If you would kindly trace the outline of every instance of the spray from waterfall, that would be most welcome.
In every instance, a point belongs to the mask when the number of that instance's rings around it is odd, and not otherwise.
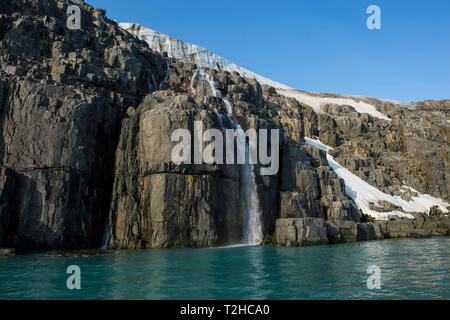
[[[260,245],[263,239],[262,219],[257,192],[256,178],[254,171],[254,166],[246,160],[246,163],[241,168],[241,196],[243,200],[243,242],[247,245]],[[223,97],[222,94],[216,87],[213,77],[206,72],[203,68],[199,68],[195,72],[191,82],[191,89],[194,94],[201,94],[203,100],[208,94],[206,90],[205,83],[207,84],[212,96],[222,99],[228,116],[231,117],[233,112],[231,102]],[[245,133],[244,132],[239,124],[230,118],[235,127],[239,136],[237,141],[246,141]],[[249,159],[249,144],[246,142],[245,149],[246,159]],[[199,82],[200,92],[197,92],[195,85],[196,80]]]
[[[106,250],[108,249],[109,237],[109,226],[107,222],[106,224],[103,236],[101,248],[102,250]]]

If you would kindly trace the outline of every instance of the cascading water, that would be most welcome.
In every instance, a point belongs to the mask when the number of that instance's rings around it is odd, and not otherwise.
[[[101,249],[103,250],[107,250],[108,249],[109,237],[109,227],[107,222],[106,224],[102,241]]]
[[[244,203],[244,243],[252,245],[257,245],[261,244],[263,236],[262,235],[262,220],[257,192],[256,178],[254,171],[254,166],[246,161],[246,162],[241,169],[241,180]],[[246,159],[249,159],[249,146],[246,142],[245,149]],[[238,134],[241,135],[245,135],[241,127],[237,123]],[[245,139],[245,136],[242,138]]]
[[[243,201],[243,242],[247,245],[260,245],[263,239],[262,224],[262,217],[259,205],[254,169],[254,165],[248,162],[249,156],[249,146],[247,142],[245,144],[245,163],[241,168],[241,194]],[[191,88],[193,93],[197,93],[194,86],[196,78],[199,82],[202,98],[208,94],[205,90],[204,83],[205,81],[207,83],[211,92],[212,96],[222,99],[228,116],[232,117],[232,105],[227,99],[223,98],[221,92],[216,89],[215,83],[213,77],[206,72],[202,67],[196,70],[191,82]],[[230,118],[238,135],[238,141],[246,141],[245,133],[238,123]]]
[[[215,97],[222,98],[221,92],[215,88],[215,84],[214,80],[211,75],[210,75],[202,68],[200,68],[196,70],[194,75],[191,81],[191,89],[195,95],[196,91],[194,86],[195,84],[195,80],[198,79],[200,86],[201,90],[201,94],[203,98],[208,95],[208,93],[205,89],[204,85],[205,81],[208,85],[211,92],[211,95]]]
[[[159,86],[159,90],[162,90],[163,89],[163,85],[168,82],[169,78],[170,78],[171,68],[169,63],[167,61],[166,63],[166,67],[165,76],[163,80],[160,84]]]

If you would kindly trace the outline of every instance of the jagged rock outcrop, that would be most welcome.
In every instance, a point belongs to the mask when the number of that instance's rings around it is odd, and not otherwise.
[[[310,218],[297,218],[293,219],[278,219],[276,223],[276,239],[278,244],[286,246],[297,246],[320,245],[328,243],[326,224],[324,219]]]

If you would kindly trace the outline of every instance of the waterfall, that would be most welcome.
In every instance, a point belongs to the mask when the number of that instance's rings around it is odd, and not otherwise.
[[[166,62],[166,67],[165,76],[163,80],[160,84],[159,86],[159,90],[161,90],[163,89],[163,85],[168,82],[170,77],[171,69],[169,62]]]
[[[231,104],[227,99],[223,99],[227,113],[227,115],[231,117],[232,115],[232,108]]]
[[[108,249],[109,235],[109,226],[107,221],[105,228],[103,236],[101,248],[102,250],[106,250]]]
[[[245,147],[246,160],[244,165],[241,168],[241,196],[243,200],[243,242],[247,245],[258,245],[262,243],[263,238],[262,223],[262,219],[257,192],[256,178],[254,171],[254,165],[248,162],[249,156],[249,150],[250,146],[246,142]],[[231,117],[233,111],[230,101],[222,97],[222,93],[217,89],[213,77],[206,72],[202,67],[196,70],[191,82],[191,89],[195,95],[197,92],[194,86],[196,78],[200,83],[202,99],[207,95],[204,85],[205,81],[208,85],[212,95],[219,98],[223,101],[228,117]],[[239,124],[230,118],[234,126],[239,137],[238,141],[246,141],[245,137],[245,133]]]
[[[254,166],[247,161],[241,168],[241,178],[242,194],[244,201],[243,205],[244,209],[244,243],[251,245],[260,245],[263,239],[262,228],[262,217],[259,205],[259,201],[257,193],[256,177],[254,171]],[[236,123],[237,131],[240,136],[245,134],[244,132],[238,123]],[[249,159],[249,146],[246,142],[245,149],[246,159]],[[243,136],[245,142],[245,135],[244,137]]]
[[[201,91],[201,95],[204,99],[208,94],[204,85],[205,81],[207,83],[211,92],[211,95],[215,97],[222,98],[222,93],[218,90],[216,90],[215,83],[213,77],[206,72],[204,68],[198,68],[195,72],[195,73],[191,81],[191,90],[192,90],[194,94],[198,94],[194,86],[195,85],[195,81],[197,78],[200,84]]]

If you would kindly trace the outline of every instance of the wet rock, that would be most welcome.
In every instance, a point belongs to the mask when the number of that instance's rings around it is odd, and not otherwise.
[[[0,248],[0,257],[10,256],[14,256],[15,254],[15,249],[11,248]]]
[[[390,221],[387,225],[386,231],[388,239],[389,238],[407,238],[411,237],[414,232],[414,226],[413,221],[409,220],[398,220],[394,221]]]
[[[329,242],[330,243],[334,244],[339,243],[341,243],[341,234],[339,226],[335,222],[331,221],[327,221],[326,225],[327,235]]]
[[[103,250],[74,250],[76,251],[70,250],[66,250],[62,251],[60,250],[56,250],[54,251],[49,251],[45,253],[46,258],[47,257],[51,257],[70,258],[82,258],[94,256],[107,256],[116,255],[119,253],[115,251]]]
[[[420,230],[414,229],[416,230],[412,230],[408,237],[415,238],[428,238],[432,236],[434,234],[431,231],[427,230]]]
[[[300,219],[278,219],[276,223],[276,240],[279,245],[288,246],[301,246],[314,245],[327,244],[328,242],[326,224],[325,220],[313,218],[302,218]]]
[[[385,238],[385,234],[384,229],[385,231],[385,225],[382,223],[378,223],[374,222],[373,224],[375,229],[375,237],[377,240],[381,240]]]
[[[356,223],[352,221],[334,221],[334,222],[338,227],[340,231],[340,241],[346,243],[352,242],[356,242],[358,237],[358,232],[357,223]]]
[[[379,239],[380,234],[381,233],[377,232],[378,226],[372,223],[358,223],[357,226],[357,240],[360,241],[368,241],[375,240]]]

